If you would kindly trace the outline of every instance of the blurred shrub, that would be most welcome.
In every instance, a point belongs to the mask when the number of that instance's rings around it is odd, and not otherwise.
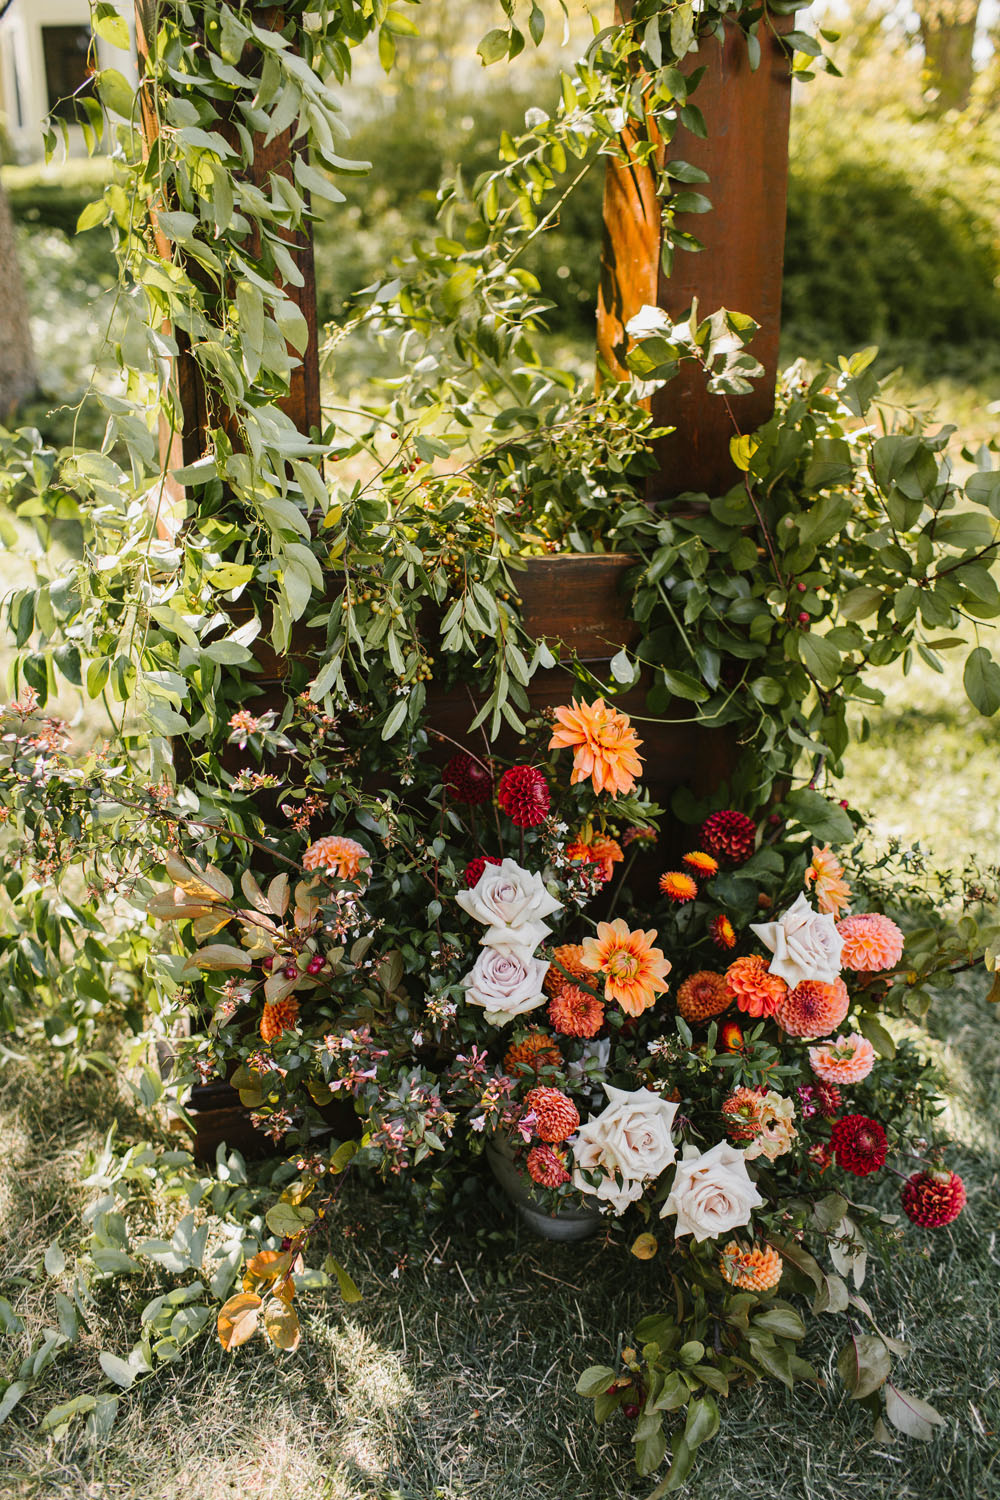
[[[59,229],[68,234],[73,234],[80,214],[88,203],[99,197],[113,170],[108,157],[92,158],[74,158],[55,164],[34,163],[22,166],[7,166],[2,169],[2,180],[14,217],[25,224]]]

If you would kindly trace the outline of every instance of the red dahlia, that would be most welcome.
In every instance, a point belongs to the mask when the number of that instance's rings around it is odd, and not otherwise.
[[[487,864],[500,865],[502,860],[492,856],[476,856],[466,867],[464,879],[466,888],[473,889],[478,883],[485,869]]]
[[[832,1129],[830,1141],[838,1167],[858,1176],[866,1176],[880,1169],[885,1163],[887,1152],[886,1134],[882,1126],[875,1120],[860,1114],[850,1114],[837,1121]]]
[[[746,862],[754,852],[756,836],[756,827],[752,819],[742,812],[734,809],[727,809],[711,814],[701,827],[701,841],[712,855],[732,865],[740,865]]]
[[[533,1181],[540,1185],[554,1189],[569,1181],[571,1177],[564,1164],[564,1157],[549,1145],[537,1145],[529,1151],[526,1164],[528,1172]]]
[[[443,772],[443,781],[453,800],[468,805],[479,805],[489,800],[493,790],[493,779],[490,767],[467,753],[463,752],[452,757],[445,766]]]
[[[911,1175],[902,1188],[902,1207],[911,1221],[923,1227],[933,1228],[945,1226],[956,1219],[966,1205],[966,1192],[963,1181],[958,1174],[948,1171],[940,1172],[925,1170]]]
[[[500,779],[497,796],[498,804],[515,825],[522,828],[532,828],[541,823],[548,813],[550,804],[550,792],[545,778],[537,769],[527,766],[516,766],[506,771]]]

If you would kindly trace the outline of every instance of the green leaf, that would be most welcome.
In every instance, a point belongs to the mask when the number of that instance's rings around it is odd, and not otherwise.
[[[798,639],[800,657],[806,668],[822,687],[831,688],[835,686],[840,675],[842,659],[841,654],[831,642],[822,636],[816,635],[810,632],[803,632]]]
[[[798,1339],[805,1337],[805,1327],[799,1315],[790,1308],[774,1307],[754,1317],[752,1323],[755,1328],[763,1328],[780,1336]]]
[[[404,697],[399,699],[390,712],[383,726],[381,736],[382,740],[386,741],[392,738],[402,725],[406,717],[408,705],[407,699]]]
[[[673,696],[698,703],[706,701],[710,695],[708,688],[701,682],[690,674],[663,667],[660,671],[663,682]]]
[[[122,73],[114,68],[100,70],[97,76],[97,89],[101,100],[107,109],[127,120],[131,118],[134,102],[134,91]]]
[[[104,222],[109,211],[107,203],[103,199],[99,199],[86,205],[80,214],[76,226],[76,233],[82,233]]]
[[[509,49],[509,40],[507,32],[499,28],[495,28],[486,33],[476,50],[485,67],[507,56]]]
[[[684,1433],[684,1438],[689,1447],[693,1449],[714,1436],[720,1426],[720,1416],[717,1404],[711,1394],[690,1401]]]
[[[818,791],[803,788],[789,793],[784,800],[784,806],[791,817],[819,839],[832,844],[842,844],[850,841],[854,835],[854,827],[846,811],[830,801]]]
[[[884,597],[882,589],[867,585],[857,587],[846,592],[839,601],[839,612],[846,620],[859,621],[875,613]]]
[[[890,1060],[896,1056],[896,1045],[891,1035],[877,1018],[869,1012],[862,1010],[858,1018],[858,1024],[861,1032],[872,1044],[880,1056]]]
[[[29,1388],[29,1382],[22,1380],[15,1380],[7,1386],[0,1400],[0,1425],[5,1421]]]
[[[610,1367],[597,1365],[590,1367],[581,1374],[575,1387],[577,1394],[587,1397],[594,1397],[605,1392],[609,1386],[616,1378],[616,1372]]]
[[[66,1263],[65,1256],[57,1240],[47,1248],[44,1258],[44,1268],[47,1274],[52,1277],[59,1276],[65,1269]]]
[[[124,18],[114,10],[111,4],[99,4],[93,22],[93,28],[97,35],[112,46],[124,51],[129,51],[131,47],[131,39],[128,26]]]
[[[889,1421],[906,1435],[925,1441],[931,1440],[935,1435],[935,1427],[945,1426],[945,1419],[930,1405],[910,1393],[900,1390],[891,1383],[886,1384],[886,1415]]]
[[[296,1205],[280,1201],[270,1207],[265,1216],[265,1222],[273,1234],[281,1238],[293,1238],[299,1234],[302,1229],[309,1226],[315,1220],[315,1212],[307,1205]]]
[[[856,1335],[846,1344],[837,1360],[837,1369],[854,1400],[860,1400],[871,1394],[885,1382],[891,1370],[891,1361],[889,1351],[881,1338],[872,1334],[862,1333]]]
[[[344,1267],[333,1256],[328,1256],[324,1264],[324,1269],[335,1276],[337,1280],[341,1296],[345,1303],[352,1304],[362,1301],[362,1294],[353,1279]]]
[[[987,647],[977,647],[970,654],[966,661],[963,678],[966,694],[976,709],[985,716],[992,717],[1000,708],[1000,667],[993,660]]]
[[[103,1352],[99,1355],[100,1365],[106,1376],[123,1389],[127,1389],[133,1384],[137,1373],[136,1369],[125,1360],[111,1353]]]

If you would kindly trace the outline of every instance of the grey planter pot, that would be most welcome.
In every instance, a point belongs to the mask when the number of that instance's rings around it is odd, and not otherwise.
[[[486,1144],[485,1153],[494,1174],[524,1222],[539,1237],[554,1241],[569,1242],[585,1240],[595,1235],[603,1225],[604,1217],[598,1210],[586,1208],[565,1208],[552,1213],[531,1182],[515,1163],[511,1149],[502,1137],[497,1137]]]

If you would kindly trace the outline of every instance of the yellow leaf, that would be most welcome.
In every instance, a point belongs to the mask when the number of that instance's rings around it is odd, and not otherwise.
[[[641,1260],[650,1260],[656,1255],[658,1248],[658,1243],[654,1235],[647,1232],[639,1235],[630,1247],[632,1255]]]
[[[232,918],[232,914],[224,909],[220,913],[217,909],[210,915],[199,916],[194,920],[192,928],[193,935],[197,941],[202,942],[207,938],[213,936],[229,923]]]
[[[283,1300],[276,1297],[269,1300],[264,1309],[263,1315],[266,1332],[276,1346],[292,1353],[299,1345],[301,1333],[298,1317],[294,1309]]]
[[[217,867],[209,866],[202,870],[192,867],[170,852],[164,862],[168,875],[187,895],[201,898],[211,902],[231,899],[233,894],[233,884]]]
[[[281,1200],[296,1206],[303,1204],[312,1194],[315,1190],[316,1184],[316,1179],[312,1177],[300,1179],[289,1185],[281,1195]]]
[[[161,893],[149,900],[146,910],[150,916],[159,920],[179,920],[202,917],[212,913],[216,907],[191,900],[177,887],[172,887],[169,891]]]
[[[234,969],[248,971],[252,966],[250,957],[240,948],[226,944],[207,944],[189,957],[183,968],[182,972],[193,970],[217,970]]]
[[[225,1350],[230,1351],[246,1342],[256,1330],[262,1299],[258,1296],[244,1292],[231,1297],[220,1310],[217,1322],[217,1330],[220,1343]]]
[[[244,1290],[248,1292],[255,1291],[257,1287],[268,1285],[277,1279],[286,1275],[291,1269],[292,1257],[290,1251],[281,1251],[265,1250],[252,1257],[247,1263],[243,1280]]]
[[[281,874],[273,878],[267,889],[267,902],[272,914],[278,917],[282,917],[287,909],[289,901],[289,877],[285,874]]]

